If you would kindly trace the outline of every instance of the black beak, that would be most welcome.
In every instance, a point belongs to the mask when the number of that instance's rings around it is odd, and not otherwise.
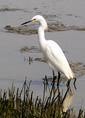
[[[24,25],[33,21],[31,20],[28,21],[23,23],[20,25]]]

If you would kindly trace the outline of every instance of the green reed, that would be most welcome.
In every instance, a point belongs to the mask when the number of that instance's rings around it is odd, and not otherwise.
[[[14,85],[12,83],[12,87],[6,91],[2,92],[2,89],[0,92],[0,118],[85,118],[85,115],[83,110],[81,109],[79,110],[79,114],[77,115],[75,115],[75,113],[73,109],[69,109],[65,112],[63,112],[63,102],[69,90],[69,87],[66,91],[64,95],[61,94],[60,88],[56,86],[56,77],[54,73],[53,74],[52,81],[50,87],[49,84],[48,79],[46,75],[43,81],[43,96],[42,100],[38,95],[35,99],[33,92],[34,91],[30,91],[31,81],[28,84],[27,80],[25,80],[21,89],[19,88],[16,89]],[[46,92],[48,89],[48,97],[46,97]]]

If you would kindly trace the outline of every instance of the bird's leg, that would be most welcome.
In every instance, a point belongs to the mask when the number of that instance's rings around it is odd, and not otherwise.
[[[55,87],[55,83],[56,77],[53,69],[52,71],[53,75],[52,86],[53,90]]]
[[[76,78],[74,78],[74,82],[73,85],[74,83],[74,88],[77,89],[76,86],[75,82],[76,84]]]
[[[59,71],[58,73],[57,84],[58,89],[59,87],[60,77],[61,75]]]
[[[53,76],[54,79],[55,74],[54,70],[52,70]]]
[[[67,88],[70,88],[70,82],[71,80],[70,79],[68,80],[66,86],[67,84]]]

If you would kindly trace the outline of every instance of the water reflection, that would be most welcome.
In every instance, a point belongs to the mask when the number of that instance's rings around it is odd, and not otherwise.
[[[72,103],[75,93],[71,88],[70,88],[67,93],[63,102],[63,112],[66,112],[69,108]]]
[[[49,77],[45,76],[44,81],[44,88],[43,97],[43,101],[44,103],[46,99],[46,102],[50,103],[49,102],[50,100],[52,106],[56,101],[57,105],[61,108],[59,108],[62,112],[63,113],[69,112],[68,111],[73,101],[74,95],[75,97],[76,90],[72,88],[74,87],[70,86],[68,89],[65,85],[63,86],[62,87],[60,82],[59,87],[57,87],[57,82],[55,80],[57,79],[55,75],[53,75],[52,80],[52,82],[50,83],[48,82],[48,78]],[[47,100],[46,98],[47,95]]]

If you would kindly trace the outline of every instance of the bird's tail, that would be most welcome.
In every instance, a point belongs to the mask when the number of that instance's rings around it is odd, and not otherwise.
[[[69,65],[68,68],[65,70],[64,71],[65,74],[68,79],[74,79],[75,77],[75,75],[71,69]]]

